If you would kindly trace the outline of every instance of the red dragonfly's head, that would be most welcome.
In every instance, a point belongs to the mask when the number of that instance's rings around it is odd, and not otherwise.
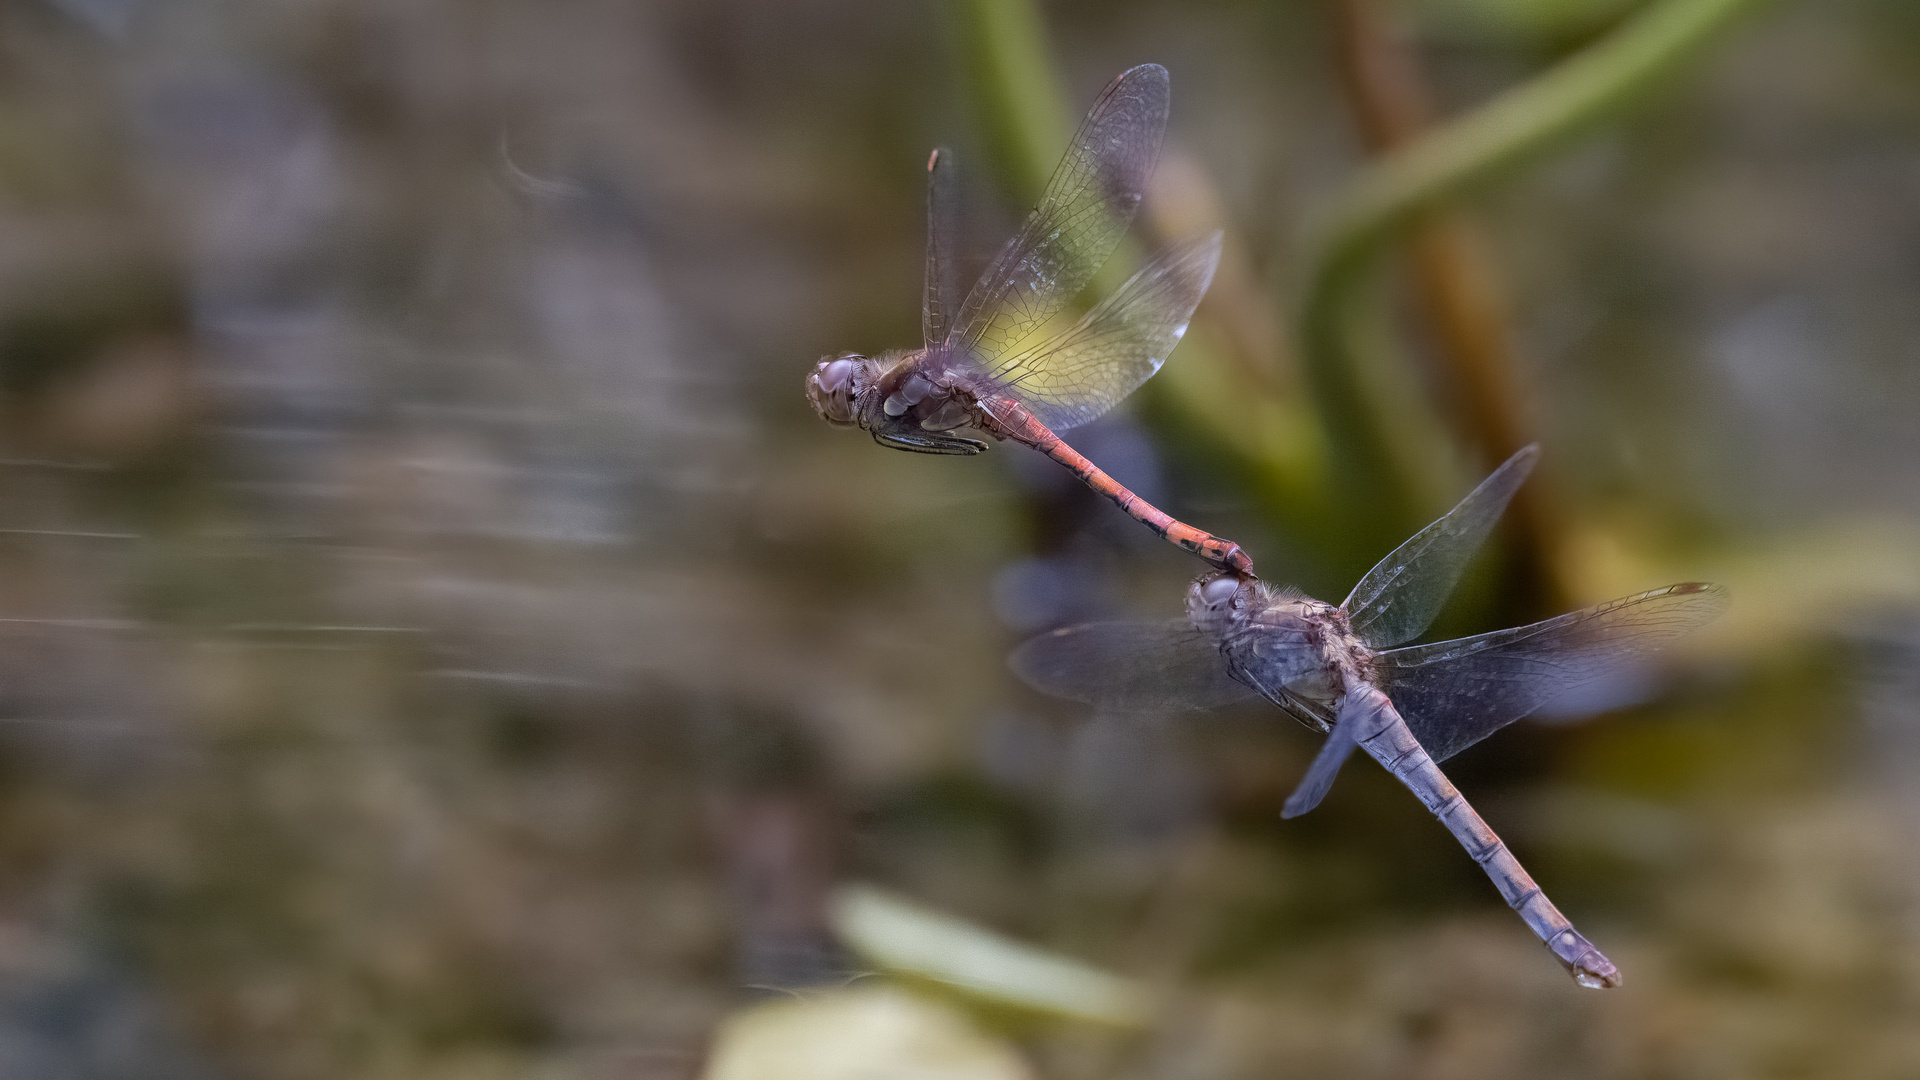
[[[922,453],[968,455],[986,450],[986,443],[947,434],[970,419],[964,408],[948,394],[935,392],[933,381],[901,361],[899,353],[873,358],[848,353],[822,358],[806,379],[806,394],[818,414],[832,424],[865,428],[881,445]]]
[[[806,392],[809,401],[822,418],[833,424],[851,426],[858,424],[861,399],[869,394],[879,378],[878,363],[872,359],[850,353],[822,358],[806,379]]]

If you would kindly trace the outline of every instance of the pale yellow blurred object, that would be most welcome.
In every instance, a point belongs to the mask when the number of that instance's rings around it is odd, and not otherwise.
[[[925,981],[985,1003],[1053,1016],[1128,1028],[1144,1026],[1152,1013],[1148,994],[1137,983],[1012,940],[961,919],[923,907],[868,885],[843,886],[834,897],[831,917],[836,935],[864,958],[893,973]]]
[[[961,1011],[894,986],[824,992],[756,1006],[734,1014],[720,1027],[702,1080],[1032,1080],[1032,1072],[1010,1046],[979,1031]]]

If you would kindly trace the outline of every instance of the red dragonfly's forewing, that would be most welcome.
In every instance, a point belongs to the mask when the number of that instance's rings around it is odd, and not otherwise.
[[[951,332],[956,310],[953,275],[955,215],[954,170],[951,151],[943,147],[935,150],[928,163],[926,267],[923,312],[923,343],[929,350],[945,342]]]
[[[997,383],[1020,399],[1036,417],[1054,431],[1070,429],[1102,416],[1157,371],[1181,338],[1218,265],[1222,235],[1216,233],[1169,248],[1102,301],[1071,328],[1037,348],[1005,359],[992,373]]]
[[[946,342],[956,352],[978,358],[989,370],[1028,347],[1028,339],[1053,319],[1109,258],[1134,216],[1159,152],[1169,108],[1169,79],[1165,68],[1149,63],[1128,70],[1108,85],[1087,115],[1037,205],[1021,229],[993,261],[964,301]]]

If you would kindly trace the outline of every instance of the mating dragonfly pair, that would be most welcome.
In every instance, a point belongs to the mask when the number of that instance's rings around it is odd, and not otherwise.
[[[1535,462],[1536,447],[1515,454],[1452,510],[1378,562],[1338,607],[1260,582],[1241,546],[1178,521],[1131,493],[1066,444],[1057,434],[1104,414],[1158,370],[1181,337],[1218,264],[1220,234],[1171,246],[1079,319],[1068,323],[1060,315],[1113,252],[1136,212],[1159,150],[1169,109],[1166,69],[1149,63],[1126,71],[1109,85],[1088,113],[1034,211],[957,306],[952,294],[951,155],[937,150],[929,162],[928,237],[922,348],[870,357],[848,354],[822,359],[807,379],[807,396],[823,419],[867,430],[882,445],[924,453],[976,454],[987,444],[954,433],[966,427],[1038,448],[1158,534],[1215,565],[1187,591],[1185,618],[1164,622],[1110,622],[1071,627],[1031,640],[1013,654],[1014,671],[1043,692],[1108,708],[1179,710],[1262,698],[1327,738],[1282,813],[1290,819],[1316,806],[1356,747],[1376,759],[1440,819],[1491,878],[1503,897],[1583,987],[1617,987],[1619,972],[1561,913],[1436,765],[1569,691],[1623,670],[1721,611],[1725,597],[1714,585],[1678,584],[1524,626],[1451,641],[1403,647],[1427,629]]]

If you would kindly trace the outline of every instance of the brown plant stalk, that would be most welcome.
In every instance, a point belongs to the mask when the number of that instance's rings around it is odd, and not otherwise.
[[[1456,424],[1461,438],[1481,451],[1488,465],[1497,464],[1534,439],[1524,400],[1523,380],[1508,330],[1503,291],[1480,233],[1468,215],[1453,206],[1443,206],[1424,212],[1407,234],[1413,283],[1421,309],[1431,326],[1444,376],[1454,389],[1459,408]],[[1368,149],[1379,156],[1412,141],[1431,125],[1433,109],[1420,59],[1406,32],[1380,0],[1337,0],[1335,6],[1341,75]],[[1564,548],[1565,525],[1538,482],[1517,493],[1510,516],[1520,527],[1510,529],[1516,569],[1543,591],[1538,601],[1551,605],[1568,599],[1553,556]]]

